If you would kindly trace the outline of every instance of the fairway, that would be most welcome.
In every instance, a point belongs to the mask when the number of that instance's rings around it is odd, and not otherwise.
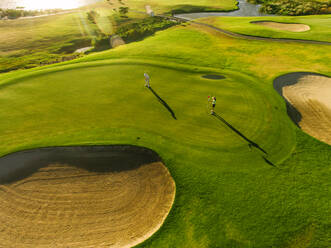
[[[196,12],[203,11],[227,11],[234,10],[238,8],[235,0],[184,0],[180,1],[174,0],[154,0],[146,2],[145,0],[124,0],[128,5],[145,11],[145,7],[147,4],[157,13],[171,12],[174,13]]]
[[[253,36],[276,38],[286,38],[308,40],[324,41],[331,42],[330,28],[331,22],[331,15],[311,15],[307,16],[298,16],[294,17],[286,16],[251,17],[235,17],[237,18],[229,17],[203,18],[199,19],[200,22],[211,24],[216,27],[222,28],[236,33]],[[261,23],[266,23],[269,25],[261,25]],[[302,30],[299,32],[295,30]]]
[[[290,72],[307,71],[330,76],[328,50],[330,46],[312,44],[267,42],[229,37],[215,30],[194,24],[182,24],[160,32],[139,42],[134,42],[106,51],[92,54],[69,62],[4,74],[0,74],[0,154],[4,156],[13,152],[44,147],[130,145],[148,148],[157,153],[176,184],[176,196],[171,210],[162,227],[138,247],[223,248],[264,248],[268,247],[291,248],[295,247],[328,248],[331,240],[328,234],[331,221],[330,208],[330,172],[331,150],[330,146],[311,137],[298,128],[288,116],[285,101],[276,91],[273,86],[274,79]],[[211,115],[207,96],[217,96],[215,115]],[[151,76],[151,89],[145,87],[144,72]],[[113,228],[110,223],[101,225],[106,228]],[[27,242],[27,237],[21,236],[20,242]],[[46,234],[42,239],[48,247]],[[101,243],[93,243],[95,247],[102,247]],[[6,225],[0,225],[1,230],[5,230]],[[108,178],[107,172],[100,177]],[[2,187],[11,186],[4,183]]]

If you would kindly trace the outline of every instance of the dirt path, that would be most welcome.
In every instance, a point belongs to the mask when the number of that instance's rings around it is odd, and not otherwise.
[[[63,247],[77,248],[92,247],[131,247],[140,243],[147,239],[160,228],[168,214],[174,201],[175,191],[175,184],[167,169],[156,154],[150,150],[127,146],[88,146],[86,147],[51,148],[19,152],[0,158],[0,171],[2,179],[7,181],[0,185],[0,246],[8,248]],[[12,165],[16,168],[10,169],[5,168]]]

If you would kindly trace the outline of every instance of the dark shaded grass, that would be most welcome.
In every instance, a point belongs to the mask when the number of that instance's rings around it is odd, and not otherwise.
[[[142,165],[160,161],[162,160],[155,152],[149,149],[141,147],[129,145],[113,145],[111,146],[89,146],[55,147],[40,148],[36,149],[22,151],[10,154],[0,158],[0,184],[11,183],[29,176],[38,170],[51,164],[66,164],[86,169],[86,170],[100,173],[113,172],[117,172],[134,169]]]

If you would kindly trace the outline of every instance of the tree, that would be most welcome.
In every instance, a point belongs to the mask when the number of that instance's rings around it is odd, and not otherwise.
[[[88,20],[95,24],[96,24],[95,18],[99,15],[98,14],[96,11],[91,10],[91,11],[87,13]]]

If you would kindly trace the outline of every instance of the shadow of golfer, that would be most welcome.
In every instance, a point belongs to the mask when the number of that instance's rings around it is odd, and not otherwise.
[[[249,143],[249,147],[254,147],[258,149],[264,153],[265,154],[269,154],[257,144],[249,139],[239,131],[230,124],[218,114],[214,112],[213,114],[214,116],[225,124],[236,133],[245,140]]]
[[[156,97],[159,101],[171,114],[174,119],[177,120],[177,119],[174,112],[168,104],[151,88],[153,87],[147,87]]]
[[[265,157],[263,155],[262,157],[266,163],[272,166],[277,168],[275,164],[274,164],[269,160]]]

